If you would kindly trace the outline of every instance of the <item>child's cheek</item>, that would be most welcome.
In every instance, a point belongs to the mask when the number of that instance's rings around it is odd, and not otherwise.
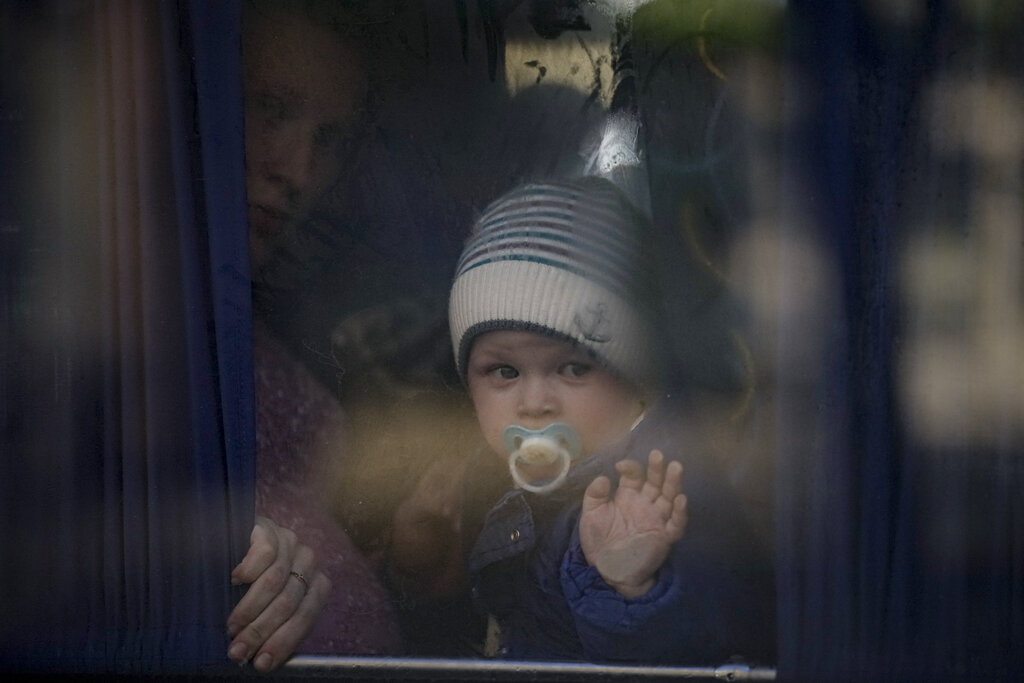
[[[505,462],[507,456],[503,442],[503,430],[496,427],[481,424],[481,428],[483,432],[486,443],[496,457]]]

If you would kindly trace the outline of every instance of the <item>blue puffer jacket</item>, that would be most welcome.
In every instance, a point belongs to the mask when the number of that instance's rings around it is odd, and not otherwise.
[[[501,656],[509,659],[586,661],[607,663],[719,665],[738,657],[750,664],[774,664],[774,588],[770,558],[754,534],[715,457],[700,449],[683,421],[684,409],[664,399],[624,441],[575,465],[562,489],[542,497],[519,489],[508,492],[490,510],[468,558],[474,599],[501,625]],[[616,593],[587,562],[579,546],[578,523],[583,491],[598,474],[607,474],[615,485],[618,479],[613,463],[627,457],[645,463],[653,447],[683,464],[683,490],[688,500],[688,527],[658,574],[657,585],[645,595],[629,600]]]

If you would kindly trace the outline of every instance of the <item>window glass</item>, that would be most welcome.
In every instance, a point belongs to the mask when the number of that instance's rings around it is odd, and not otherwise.
[[[774,381],[778,300],[762,284],[772,261],[761,250],[778,250],[783,6],[757,1],[727,7],[658,3],[372,3],[366,7],[302,6],[304,23],[319,23],[297,53],[272,61],[271,41],[291,32],[273,4],[248,4],[250,29],[265,37],[246,43],[249,204],[253,243],[270,244],[253,251],[256,316],[339,400],[349,420],[344,445],[329,455],[333,510],[355,544],[375,564],[396,604],[410,656],[493,662],[528,656],[508,647],[497,623],[481,609],[471,556],[488,511],[512,485],[508,468],[486,443],[456,364],[449,329],[449,294],[463,247],[491,202],[524,183],[597,175],[612,182],[651,226],[642,237],[644,260],[629,261],[629,270],[650,274],[658,293],[652,302],[673,368],[664,379],[694,396],[699,409],[678,411],[702,426],[686,434],[714,475],[708,480],[729,489],[729,535],[709,545],[753,576],[732,597],[713,604],[709,622],[756,631],[758,647],[737,642],[705,656],[667,655],[657,646],[633,654],[595,653],[585,641],[538,651],[528,658],[626,665],[738,666],[769,672],[774,664],[772,470],[769,393],[752,391]],[[308,67],[327,25],[348,48],[344,64]],[[315,132],[325,126],[335,133],[341,163],[328,170],[317,158]],[[294,112],[276,79],[291,61],[302,66]],[[696,489],[703,487],[703,465],[677,454]],[[567,623],[539,616],[538,629],[556,631]],[[313,116],[320,99],[343,114]],[[314,171],[337,178],[317,182]],[[703,517],[690,537],[700,539]],[[688,495],[702,506],[700,489]],[[663,628],[685,630],[669,620]]]

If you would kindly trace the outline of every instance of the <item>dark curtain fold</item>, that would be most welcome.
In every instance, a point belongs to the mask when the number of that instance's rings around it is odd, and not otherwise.
[[[796,2],[790,4],[788,69],[797,76],[789,96],[797,102],[786,141],[788,220],[809,217],[810,231],[836,276],[833,291],[821,292],[825,341],[823,357],[790,359],[817,371],[813,383],[783,387],[777,485],[780,680],[1018,680],[1024,673],[1024,551],[1024,474],[1019,407],[1006,406],[995,448],[967,437],[938,445],[912,430],[905,386],[911,320],[900,276],[909,263],[912,230],[924,231],[927,243],[934,242],[938,228],[928,224],[929,206],[946,200],[935,181],[937,160],[915,151],[922,143],[954,132],[930,129],[936,115],[925,115],[926,95],[951,76],[963,75],[966,54],[989,57],[966,70],[979,84],[1014,75],[1019,49],[1006,51],[1000,40],[1014,34],[998,26],[999,17],[1020,20],[1020,13],[991,13],[989,23],[954,3],[921,3],[912,21],[891,23],[873,3]],[[967,196],[976,177],[967,176],[953,190]],[[956,418],[968,426],[973,407],[965,403]],[[962,216],[961,234],[979,229]],[[957,234],[965,251],[971,243]],[[981,108],[978,116],[998,116]]]
[[[194,672],[226,664],[225,618],[239,595],[228,583],[230,570],[244,554],[253,517],[252,483],[254,446],[250,300],[246,244],[238,3],[10,2],[3,8],[4,76],[4,138],[17,141],[2,151],[8,174],[3,207],[3,441],[4,583],[6,587],[0,669],[17,671]]]

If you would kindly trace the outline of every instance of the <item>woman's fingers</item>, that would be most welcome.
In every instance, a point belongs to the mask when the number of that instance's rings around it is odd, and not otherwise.
[[[297,540],[290,530],[280,528],[271,520],[258,516],[250,536],[250,547],[242,561],[234,568],[231,574],[231,581],[233,585],[239,585],[253,583],[276,560],[282,549],[287,550],[289,543],[293,545]]]
[[[330,580],[318,569],[314,550],[300,543],[292,530],[283,528],[264,518],[258,518],[252,534],[250,550],[232,574],[232,583],[251,583],[250,587],[228,618],[228,632],[233,638],[228,650],[229,658],[242,664],[251,661],[259,671],[269,671],[283,663],[312,629],[327,603],[331,588]]]
[[[316,622],[326,605],[331,589],[331,582],[323,573],[317,572],[310,581],[308,576],[309,589],[292,612],[290,617],[274,630],[258,650],[252,660],[253,667],[258,671],[267,672],[274,670],[283,664],[312,630]],[[293,578],[292,583],[300,583]]]
[[[286,581],[282,589],[271,601],[268,606],[237,635],[229,646],[229,658],[242,663],[252,660],[254,667],[263,671],[275,668],[287,658],[311,630],[327,602],[331,588],[329,579],[315,567],[313,553],[305,546],[301,546],[294,569],[289,570]]]
[[[291,530],[279,527],[268,519],[258,517],[251,537],[251,546],[245,558],[232,573],[232,583],[249,583],[250,587],[229,616],[227,623],[229,635],[235,636],[259,615],[283,589],[295,560],[298,543],[297,537]]]

